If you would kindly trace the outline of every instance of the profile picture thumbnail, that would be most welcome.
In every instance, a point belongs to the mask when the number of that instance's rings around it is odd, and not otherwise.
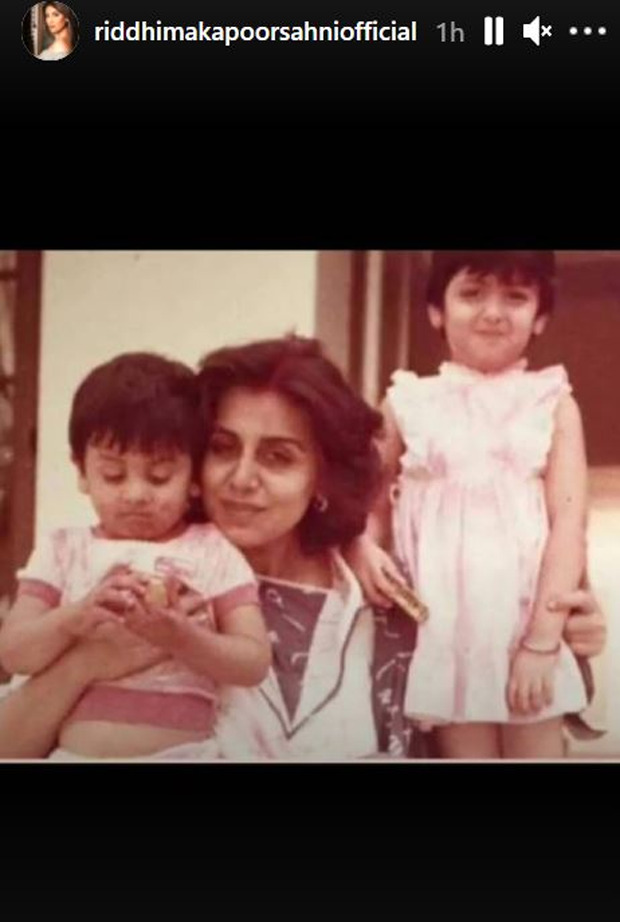
[[[27,49],[36,59],[44,61],[57,61],[68,57],[75,49],[79,40],[77,15],[69,6],[55,0],[50,0],[32,5],[24,17],[22,24],[22,38]]]

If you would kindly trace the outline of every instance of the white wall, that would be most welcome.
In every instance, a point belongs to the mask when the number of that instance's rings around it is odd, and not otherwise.
[[[77,493],[67,445],[67,422],[73,392],[90,368],[124,351],[154,350],[193,364],[203,353],[220,346],[294,331],[311,336],[315,331],[316,253],[312,251],[198,251],[124,252],[107,251],[49,251],[44,254],[43,275],[36,533],[60,524],[83,524],[92,520],[88,501]]]

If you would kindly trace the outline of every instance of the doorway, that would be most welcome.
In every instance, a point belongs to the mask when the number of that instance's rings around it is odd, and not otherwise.
[[[376,403],[384,395],[393,369],[409,367],[421,375],[434,374],[445,356],[443,339],[431,328],[427,318],[425,293],[430,261],[430,251],[338,251],[319,255],[317,333],[351,382],[369,402]],[[591,467],[620,467],[620,413],[616,395],[620,394],[620,251],[557,251],[557,308],[546,333],[535,342],[528,357],[531,369],[558,363],[565,364],[584,418],[589,460]]]
[[[36,441],[36,421],[38,393],[41,268],[41,251],[0,251],[0,613],[7,610],[14,592],[16,570],[24,565],[32,547],[34,522]]]

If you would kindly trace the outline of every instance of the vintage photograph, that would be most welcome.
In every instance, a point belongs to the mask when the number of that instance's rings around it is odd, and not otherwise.
[[[620,760],[620,487],[620,362],[620,250],[0,251],[0,759],[348,762],[359,760],[539,761]],[[66,6],[38,3],[46,30],[49,10]]]

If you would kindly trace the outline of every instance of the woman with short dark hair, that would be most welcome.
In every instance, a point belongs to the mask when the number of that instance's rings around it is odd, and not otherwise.
[[[207,514],[244,554],[259,578],[261,605],[272,642],[274,667],[256,693],[247,695],[239,688],[227,689],[227,706],[218,731],[222,756],[236,758],[350,758],[374,755],[378,747],[372,704],[373,614],[363,601],[359,586],[339,553],[339,547],[361,532],[379,480],[380,460],[373,440],[380,430],[380,416],[352,391],[335,365],[324,356],[318,341],[293,336],[219,350],[202,359],[199,376],[209,437],[202,473],[203,500]]]

